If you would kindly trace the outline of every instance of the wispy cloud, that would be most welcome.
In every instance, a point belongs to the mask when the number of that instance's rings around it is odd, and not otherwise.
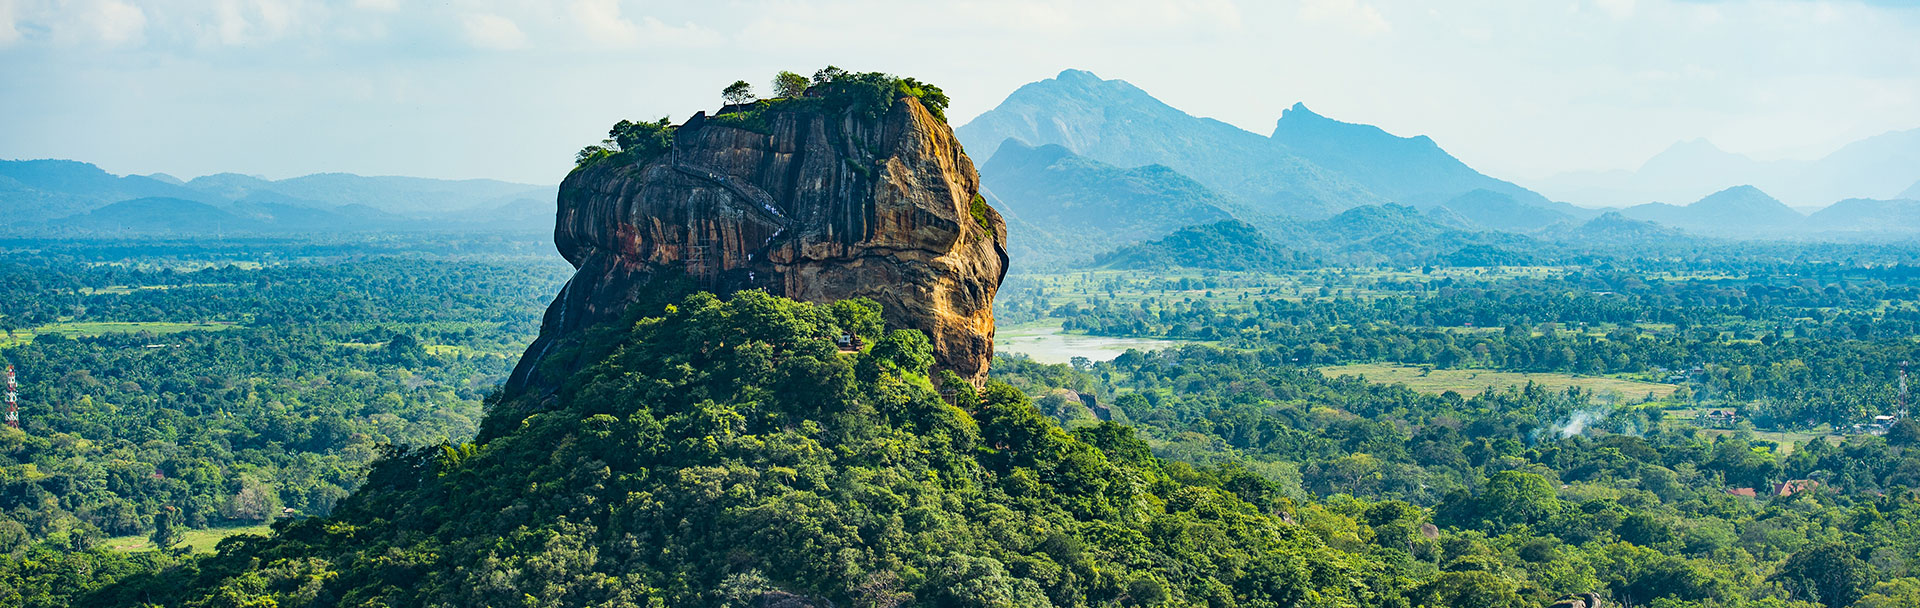
[[[509,50],[527,47],[527,37],[515,21],[500,15],[488,13],[468,13],[461,17],[462,30],[467,41],[477,47],[485,49]]]
[[[1625,19],[1633,16],[1636,8],[1636,0],[1594,0],[1594,5],[1602,11],[1617,19]]]
[[[214,5],[209,36],[210,40],[224,45],[241,45],[274,39],[286,34],[295,19],[297,9],[288,2],[280,0],[220,0]]]
[[[148,20],[145,11],[138,6],[117,0],[94,0],[90,2],[74,3],[78,10],[67,14],[53,33],[57,41],[69,45],[101,45],[107,47],[137,47],[145,42]]]
[[[576,24],[589,40],[599,45],[612,48],[659,47],[684,48],[713,47],[723,43],[726,37],[718,32],[689,21],[677,26],[670,25],[653,16],[644,16],[637,22],[625,17],[618,0],[577,0],[570,5],[570,12]]]
[[[552,181],[569,169],[570,153],[618,119],[683,116],[718,103],[718,89],[738,78],[761,84],[777,70],[809,71],[824,65],[902,73],[938,83],[954,98],[948,116],[962,123],[1019,86],[1072,67],[1131,81],[1175,106],[1263,133],[1294,100],[1337,118],[1377,124],[1397,134],[1428,134],[1471,165],[1502,177],[1525,178],[1569,170],[1632,167],[1677,140],[1706,137],[1735,152],[1820,151],[1863,137],[1920,123],[1920,0],[1082,0],[718,0],[700,3],[666,0],[0,0],[0,153],[97,159],[131,171],[302,173],[328,169]],[[299,107],[309,119],[270,130],[258,127]],[[455,152],[429,155],[403,153],[414,140]],[[475,120],[502,128],[472,130]]]
[[[1304,0],[1299,5],[1298,14],[1302,20],[1318,23],[1335,25],[1355,33],[1366,35],[1375,35],[1387,33],[1393,28],[1376,7],[1359,0]]]
[[[19,42],[22,37],[15,24],[16,16],[15,0],[0,0],[0,49],[6,48]]]

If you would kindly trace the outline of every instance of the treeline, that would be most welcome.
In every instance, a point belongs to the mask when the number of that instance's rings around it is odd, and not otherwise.
[[[747,291],[725,301],[700,293],[639,322],[608,328],[580,354],[595,364],[561,384],[554,396],[507,396],[490,410],[489,427],[503,430],[479,444],[456,444],[395,453],[371,468],[367,483],[328,518],[287,523],[272,537],[231,540],[216,556],[153,573],[128,575],[97,589],[56,590],[47,594],[93,605],[271,605],[931,606],[1398,605],[1427,586],[1452,598],[1485,595],[1517,607],[1521,591],[1499,580],[1446,572],[1416,579],[1325,543],[1264,503],[1248,502],[1229,478],[1162,462],[1124,425],[1104,424],[1068,433],[1037,412],[1025,396],[1004,384],[978,391],[949,374],[945,399],[930,381],[931,345],[918,331],[879,332],[879,308],[866,301],[817,307]],[[831,341],[841,331],[861,332],[868,349],[841,355]]]
[[[1576,274],[1561,278],[1390,284],[1399,290],[1371,286],[1374,295],[1288,299],[1254,298],[1233,302],[1148,298],[1137,303],[1100,301],[1090,306],[1064,306],[1052,311],[1068,330],[1095,334],[1208,340],[1234,347],[1278,350],[1293,364],[1318,365],[1381,361],[1432,366],[1582,374],[1629,374],[1687,385],[1687,398],[1744,405],[1756,423],[1773,428],[1844,427],[1897,408],[1897,374],[1902,362],[1916,360],[1914,336],[1920,335],[1914,285],[1887,283],[1888,271],[1872,277],[1840,277],[1826,286],[1793,278],[1658,281],[1627,275]]]
[[[1597,409],[1581,391],[1549,391],[1533,385],[1474,396],[1429,395],[1349,378],[1330,378],[1291,363],[1285,351],[1233,352],[1198,346],[1151,353],[1133,352],[1083,370],[1005,358],[996,361],[995,375],[1038,395],[1061,389],[1093,396],[1137,427],[1160,457],[1225,470],[1251,502],[1290,507],[1300,523],[1336,547],[1364,550],[1413,570],[1485,572],[1516,586],[1564,592],[1593,591],[1633,604],[1730,605],[1787,597],[1845,607],[1879,589],[1891,593],[1920,589],[1913,556],[1920,553],[1920,494],[1920,425],[1905,421],[1885,437],[1857,436],[1838,446],[1822,440],[1784,446],[1739,433],[1719,436],[1661,425],[1658,408]],[[1809,479],[1794,496],[1775,496],[1777,485]],[[1842,581],[1841,588],[1819,588],[1826,576]],[[1423,522],[1436,525],[1433,535],[1416,533]],[[1745,488],[1759,498],[1741,498],[1730,491]],[[1059,416],[1083,425],[1090,415]]]
[[[19,331],[57,322],[220,322],[275,326],[371,323],[421,325],[452,322],[515,324],[514,333],[537,332],[538,315],[527,315],[528,308],[543,306],[566,266],[552,263],[480,263],[386,257],[337,263],[305,263],[254,268],[231,265],[213,266],[191,271],[80,264],[32,258],[11,260],[0,258],[0,329]]]
[[[541,309],[562,276],[550,262],[484,263],[392,258],[260,267],[219,266],[192,271],[68,263],[41,257],[0,261],[0,271],[21,281],[0,281],[0,308],[30,330],[45,323],[218,321],[236,324],[226,331],[111,333],[90,337],[45,333],[0,350],[0,361],[15,366],[20,376],[23,429],[0,429],[0,556],[37,544],[85,549],[112,535],[145,534],[163,509],[186,527],[270,521],[289,509],[298,516],[323,515],[352,490],[383,444],[422,445],[470,437],[478,426],[483,400],[508,372],[538,328]]]

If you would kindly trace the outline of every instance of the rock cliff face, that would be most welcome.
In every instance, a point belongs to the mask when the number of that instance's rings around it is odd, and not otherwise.
[[[510,391],[549,386],[541,361],[588,326],[618,318],[662,272],[683,275],[699,288],[721,294],[755,288],[798,300],[822,302],[865,296],[882,304],[888,327],[922,329],[932,340],[938,367],[978,382],[984,379],[993,345],[992,299],[1007,269],[1006,228],[1002,218],[980,198],[977,172],[948,125],[911,97],[902,97],[877,119],[849,112],[765,109],[743,121],[743,115],[695,116],[676,130],[670,151],[643,162],[597,162],[572,172],[560,186],[555,240],[560,251],[578,270],[547,311],[542,331],[508,382]]]

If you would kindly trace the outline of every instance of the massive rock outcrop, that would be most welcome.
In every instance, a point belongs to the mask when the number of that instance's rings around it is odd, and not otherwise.
[[[556,245],[578,270],[550,307],[540,334],[509,381],[509,391],[550,388],[558,372],[540,362],[588,327],[618,317],[666,272],[683,275],[698,288],[723,294],[753,288],[798,300],[824,302],[863,296],[881,302],[889,327],[920,329],[932,339],[938,369],[949,369],[977,383],[985,378],[993,340],[992,300],[1007,268],[1005,223],[980,197],[977,172],[950,128],[913,97],[900,97],[883,111],[869,113],[804,103],[730,107],[712,119],[698,114],[674,131],[671,148],[644,161],[611,159],[582,166],[567,177],[559,189]]]

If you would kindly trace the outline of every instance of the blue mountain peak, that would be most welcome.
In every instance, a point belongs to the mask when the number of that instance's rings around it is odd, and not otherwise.
[[[1081,81],[1102,82],[1103,80],[1093,73],[1088,71],[1070,68],[1064,70],[1057,75],[1056,79],[1063,81]]]

